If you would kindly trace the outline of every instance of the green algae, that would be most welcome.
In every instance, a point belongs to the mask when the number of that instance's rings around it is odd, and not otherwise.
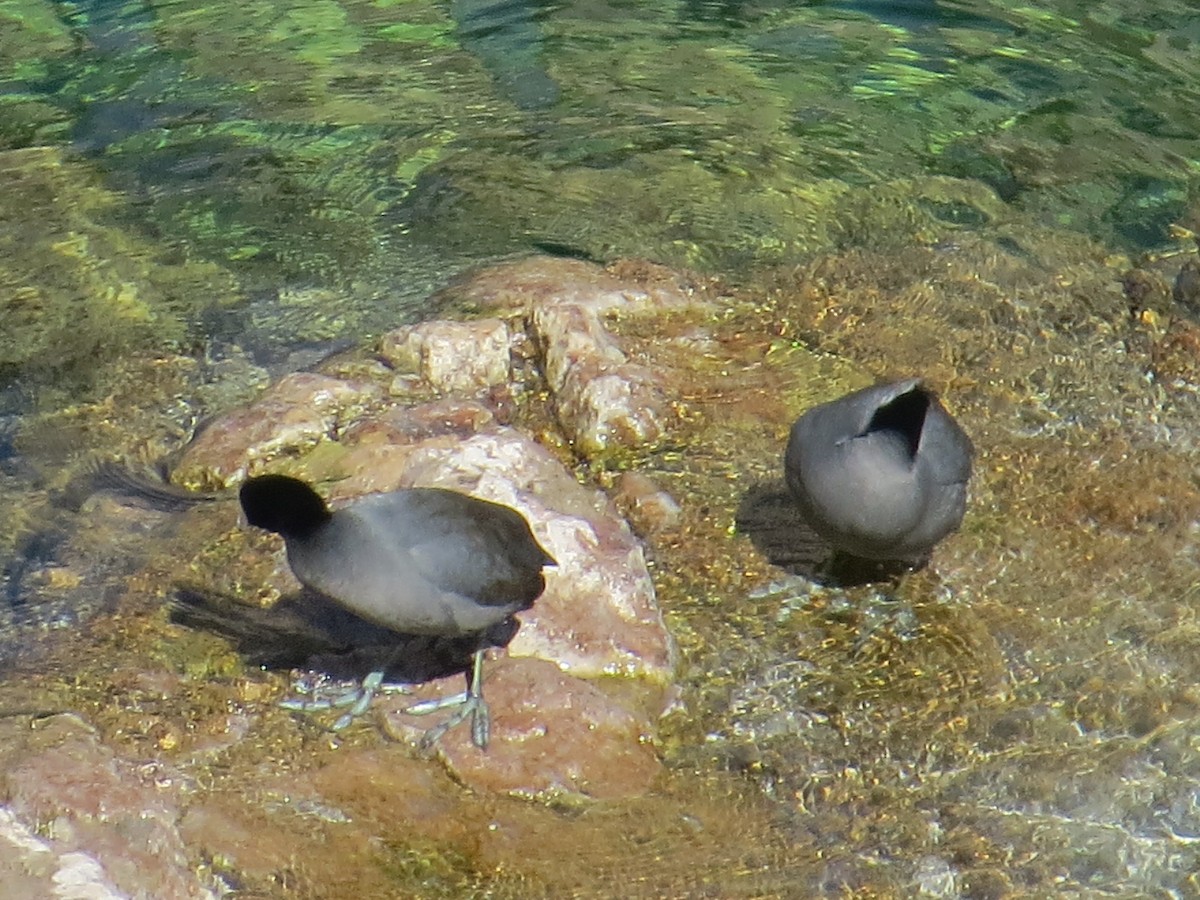
[[[307,1],[293,6],[276,4],[276,16],[265,31],[260,32],[265,39],[267,49],[277,46],[284,50],[287,56],[312,65],[326,65],[343,57],[357,54],[362,49],[362,40],[348,27],[348,20],[344,9],[339,3]]]
[[[1076,61],[1096,30],[1008,9],[985,28],[959,23],[915,36],[863,17],[829,19],[820,8],[781,9],[754,21],[745,43],[714,42],[704,29],[676,35],[674,5],[642,6],[634,17],[594,8],[584,17],[566,11],[543,22],[546,64],[573,115],[540,123],[534,144],[495,91],[480,62],[454,40],[455,24],[437,5],[358,3],[172,7],[153,23],[154,52],[177,59],[194,83],[216,83],[239,117],[124,139],[108,156],[118,170],[157,155],[164,169],[224,158],[231,162],[209,185],[155,191],[150,213],[159,225],[257,280],[342,282],[391,276],[398,266],[386,258],[393,238],[403,235],[402,251],[425,257],[437,247],[478,256],[506,253],[539,241],[569,245],[595,257],[638,253],[711,270],[792,261],[881,233],[873,223],[843,229],[843,194],[862,188],[866,203],[881,184],[916,183],[930,171],[981,179],[1042,218],[1128,244],[1154,243],[1194,186],[1195,162],[1186,140],[1198,127],[1185,93],[1131,90],[1105,75],[1107,60]],[[978,228],[997,218],[974,203],[910,222],[931,241],[947,239],[946,224]],[[1085,21],[1102,20],[1115,53],[1124,35],[1145,33],[1129,16],[1106,7]],[[1096,85],[1108,93],[1071,92],[1073,107],[1064,107],[1054,82],[1061,76]],[[808,58],[774,35],[801,35],[820,53]],[[327,333],[367,320],[363,313],[334,313]],[[90,95],[119,96],[123,82],[116,73]],[[1042,45],[1051,37],[1072,42],[1070,51],[1050,58]],[[1126,127],[1113,121],[1121,103],[1142,109]],[[342,308],[374,301],[369,291],[341,301]]]
[[[449,28],[444,24],[402,22],[380,28],[375,33],[377,37],[402,43],[412,43],[427,47],[443,49],[454,45],[449,33]],[[380,6],[386,8],[388,4],[381,3]]]
[[[229,91],[270,119],[341,124],[338,143],[294,133],[288,138],[249,122],[202,130],[212,152],[271,153],[286,176],[257,203],[237,203],[222,184],[206,199],[166,201],[159,219],[222,259],[263,269],[279,263],[285,277],[329,278],[369,265],[379,252],[378,216],[384,212],[427,240],[499,254],[534,239],[573,244],[596,256],[644,251],[669,261],[713,268],[794,260],[826,249],[839,217],[840,183],[917,174],[924,155],[933,168],[959,175],[964,157],[992,160],[993,182],[1044,216],[1052,205],[1076,207],[1069,226],[1139,242],[1152,241],[1178,204],[1161,204],[1135,229],[1129,221],[1146,216],[1145,191],[1113,182],[1112,160],[1126,158],[1126,184],[1151,171],[1177,168],[1182,145],[1164,135],[1155,159],[1146,157],[1152,143],[1111,125],[1113,101],[1085,99],[1077,111],[1048,117],[1031,108],[1017,114],[994,98],[1017,92],[1024,73],[996,66],[997,58],[1024,58],[1041,67],[1061,67],[1066,57],[1048,60],[1032,39],[1016,30],[999,46],[992,31],[961,26],[938,31],[960,57],[949,72],[929,67],[925,44],[909,45],[909,35],[866,19],[838,20],[837,56],[792,69],[735,45],[701,47],[703,34],[685,36],[663,53],[660,39],[671,30],[675,7],[644,7],[632,22],[615,15],[551,18],[544,27],[561,41],[549,67],[578,115],[605,125],[575,130],[564,122],[543,130],[537,160],[486,149],[507,136],[458,116],[464,100],[480,109],[495,108],[486,78],[452,40],[454,25],[435,6],[414,3],[176,8],[158,20],[154,33],[163,50],[187,46],[189,70],[208,79],[238,74]],[[797,28],[819,34],[831,28],[819,10],[805,8],[772,14],[757,25],[764,37]],[[1068,21],[1009,9],[1004,27],[1089,41]],[[1167,91],[1136,98],[1152,114],[1187,129],[1194,116]],[[1097,189],[1044,191],[1047,170],[1067,165]],[[397,154],[392,133],[377,128],[399,116],[423,125]],[[173,130],[160,152],[195,144],[199,136]],[[835,130],[796,129],[797,114],[837,123]],[[1100,16],[1118,36],[1129,31],[1121,16],[1106,8]],[[381,170],[390,169],[396,182],[390,196],[376,195]],[[1171,192],[1187,191],[1191,172],[1170,183]],[[124,151],[139,156],[154,149],[134,141]],[[810,108],[795,111],[792,96],[812,97]],[[1043,147],[1067,141],[1071,159]],[[863,90],[880,92],[870,104],[852,99]],[[909,93],[921,97],[921,113],[912,116]],[[1079,167],[1081,151],[1098,165]]]
[[[53,61],[65,57],[73,51],[75,44],[70,31],[55,13],[53,5],[39,0],[3,0],[0,4],[0,63],[2,76],[5,80],[32,81],[45,77]]]
[[[0,369],[48,381],[60,378],[86,383],[100,367],[139,350],[177,347],[189,337],[187,323],[199,310],[230,302],[237,296],[228,277],[214,266],[178,261],[170,265],[157,264],[168,255],[131,232],[109,223],[121,204],[117,196],[104,188],[86,167],[66,163],[58,152],[47,150],[10,151],[1,158],[9,201],[5,208],[3,281],[10,286],[2,298],[5,327],[0,344]]]
[[[239,4],[228,8],[199,2],[185,5],[162,18],[158,30],[163,45],[188,47],[194,72],[223,80],[236,71],[238,83],[253,91],[252,99],[268,118],[318,123],[377,124],[394,122],[398,113],[417,121],[456,120],[462,90],[470,84],[457,77],[455,91],[441,91],[430,80],[430,66],[435,72],[451,64],[458,48],[446,37],[454,28],[435,4],[418,2],[390,5],[366,1],[345,3]],[[481,76],[476,86],[482,97],[485,82]]]
[[[67,115],[42,94],[12,89],[18,85],[37,83],[48,77],[54,68],[68,60],[75,47],[75,42],[68,28],[56,17],[52,4],[20,0],[4,0],[0,5],[0,80],[10,84],[10,88],[0,93],[0,150],[22,148],[41,142],[58,140],[68,121]]]

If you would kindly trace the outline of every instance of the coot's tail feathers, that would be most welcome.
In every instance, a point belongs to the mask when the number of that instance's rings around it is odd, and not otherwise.
[[[166,481],[162,474],[149,468],[113,460],[97,460],[89,464],[71,489],[81,495],[81,501],[93,492],[108,491],[147,508],[165,512],[172,512],[215,501],[232,499],[232,494],[226,494],[191,491]]]

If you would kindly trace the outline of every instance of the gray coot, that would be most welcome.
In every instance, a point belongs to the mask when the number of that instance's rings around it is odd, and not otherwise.
[[[418,714],[452,706],[460,707],[447,723],[430,731],[422,743],[427,748],[449,728],[471,716],[473,743],[485,749],[489,733],[488,709],[482,695],[482,657],[495,629],[515,629],[513,614],[530,607],[545,588],[543,568],[556,563],[535,538],[526,519],[514,509],[446,489],[412,488],[364,497],[333,511],[308,483],[281,474],[250,478],[240,488],[240,501],[248,523],[283,536],[290,568],[302,584],[333,600],[361,618],[401,634],[458,637],[479,635],[465,693],[408,708]],[[366,710],[384,680],[386,667],[370,672],[358,692],[334,702],[295,701],[286,705],[303,709],[352,706],[334,728],[342,727]]]
[[[931,391],[915,378],[866,388],[808,410],[792,427],[785,455],[786,480],[804,516],[814,531],[840,551],[866,559],[918,563],[926,558],[935,544],[959,526],[965,512],[967,483],[971,473],[972,442]]]

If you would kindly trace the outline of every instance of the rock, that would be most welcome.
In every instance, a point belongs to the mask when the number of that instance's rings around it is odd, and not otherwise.
[[[515,429],[491,425],[466,438],[435,433],[410,443],[353,443],[337,461],[337,481],[329,493],[334,505],[362,494],[415,486],[435,486],[458,490],[519,509],[529,520],[538,538],[559,563],[547,572],[547,588],[532,609],[520,615],[524,626],[509,646],[509,654],[549,659],[566,671],[585,677],[620,674],[662,683],[671,679],[676,661],[674,644],[663,622],[641,546],[610,500],[601,491],[581,486],[550,452]],[[424,418],[423,407],[411,409],[412,422]]]
[[[508,657],[488,664],[485,693],[492,711],[491,741],[485,754],[472,744],[468,729],[452,729],[438,743],[439,754],[455,778],[473,789],[530,796],[565,794],[608,800],[645,794],[662,771],[650,741],[653,725],[649,717],[594,685],[567,674],[545,660]],[[394,735],[416,741],[430,725],[427,718],[404,714],[405,700],[385,716],[385,728]]]
[[[1164,334],[1151,347],[1152,370],[1159,383],[1173,391],[1195,392],[1200,384],[1200,326],[1183,317],[1171,320]]]
[[[669,493],[661,488],[650,478],[640,472],[630,471],[621,474],[616,480],[613,498],[617,506],[640,534],[654,534],[674,527],[679,524],[682,513],[681,507]]]
[[[525,314],[544,354],[544,369],[555,400],[560,423],[580,454],[588,458],[621,448],[639,448],[657,443],[676,416],[675,408],[658,372],[629,360],[617,340],[605,327],[600,316],[608,312],[645,313],[692,306],[702,302],[690,280],[655,264],[626,260],[604,267],[584,261],[551,257],[533,257],[477,270],[444,290],[443,295],[453,302],[469,304],[477,308]]]
[[[35,140],[34,145],[14,150],[6,138],[0,151],[0,177],[5,187],[5,203],[0,215],[0,310],[0,366],[6,371],[37,369],[39,381],[56,372],[101,386],[132,356],[159,353],[165,347],[184,340],[192,321],[211,305],[231,302],[240,293],[230,272],[215,263],[194,261],[179,255],[164,265],[160,245],[104,217],[121,201],[118,193],[91,167],[79,164],[72,149]],[[23,27],[41,46],[62,23],[51,26],[44,17],[6,16],[0,40],[6,73],[14,63],[13,52],[25,54]],[[9,111],[4,112],[6,129],[14,127]]]
[[[285,376],[256,401],[210,423],[190,445],[172,475],[176,483],[196,488],[225,488],[244,479],[258,461],[310,449],[330,437],[383,393],[379,386],[366,382],[353,382],[317,374],[300,372]]]
[[[310,774],[311,788],[305,791],[303,783],[296,789],[294,773],[280,779],[273,785],[282,794],[308,808],[357,806],[372,817],[421,822],[429,827],[425,833],[453,835],[460,826],[456,798],[445,791],[442,776],[418,757],[392,743],[382,743],[374,747],[362,749],[343,748],[329,764]]]
[[[460,746],[458,729],[445,736],[442,758],[458,780],[480,790],[531,794],[562,792],[598,797],[632,796],[649,788],[660,767],[649,739],[658,717],[667,710],[676,665],[676,647],[664,624],[640,542],[603,491],[582,485],[553,453],[505,423],[513,406],[507,383],[513,378],[513,350],[520,366],[522,341],[539,350],[559,420],[582,453],[647,445],[659,439],[675,413],[658,374],[632,360],[604,326],[600,311],[691,304],[691,288],[667,269],[630,262],[619,272],[576,261],[541,259],[495,266],[464,286],[479,307],[507,308],[517,297],[530,317],[533,340],[512,332],[500,319],[425,323],[392,331],[378,345],[378,354],[397,368],[410,370],[447,397],[406,405],[399,395],[421,396],[412,374],[364,375],[351,365],[343,376],[291,374],[260,399],[214,423],[194,443],[181,462],[182,477],[193,483],[228,484],[264,467],[271,458],[290,457],[289,469],[326,485],[322,491],[334,507],[366,494],[413,486],[447,487],[519,509],[558,564],[547,572],[547,587],[532,609],[519,614],[522,626],[500,657],[484,670],[495,724],[488,753],[481,761],[467,734],[467,744]],[[651,484],[626,478],[626,496],[632,504],[661,525],[679,516],[678,504]],[[388,727],[409,736],[430,727],[429,721],[400,715],[412,698],[379,698],[380,709],[391,709]],[[297,590],[279,548],[266,581],[281,596]],[[460,676],[420,686],[425,696],[455,693],[462,689]],[[279,544],[264,539],[258,546],[271,549]],[[392,376],[391,399],[383,383]]]
[[[68,885],[78,891],[78,896],[94,897],[98,900],[119,900],[122,896],[109,879],[100,864],[92,857],[76,852],[63,852],[38,836],[31,826],[25,823],[7,807],[0,807],[0,875],[7,893],[14,897],[54,897],[57,886]]]
[[[676,413],[659,376],[647,367],[630,362],[594,312],[583,305],[544,305],[533,310],[532,325],[545,352],[545,373],[554,396],[560,424],[584,457],[593,457],[616,448],[634,448],[652,445],[660,439]]]
[[[492,408],[480,401],[449,398],[410,406],[398,406],[387,408],[378,415],[355,423],[345,430],[340,442],[348,446],[376,444],[408,444],[438,436],[467,437],[496,422],[496,416]]]
[[[1170,308],[1170,288],[1161,275],[1151,269],[1143,268],[1133,268],[1122,275],[1122,287],[1131,312],[1135,317],[1160,316]]]
[[[426,383],[443,393],[472,393],[508,383],[510,376],[510,346],[512,341],[508,326],[498,319],[482,319],[462,322],[437,320],[393,330],[380,339],[379,350],[381,356],[394,366],[420,375]]]
[[[451,788],[442,774],[402,745],[379,742],[369,748],[342,747],[322,760],[318,753],[304,770],[279,771],[265,766],[257,775],[251,798],[219,793],[189,807],[180,827],[186,841],[207,859],[220,861],[244,890],[246,881],[273,884],[296,867],[297,827],[317,837],[323,847],[323,874],[329,883],[351,885],[358,889],[377,883],[378,874],[364,866],[362,856],[379,837],[377,822],[418,822],[421,836],[452,841],[461,834],[461,792]]]
[[[35,730],[5,742],[0,778],[10,805],[0,810],[0,871],[7,852],[4,839],[25,860],[24,875],[48,879],[54,886],[48,890],[15,891],[14,883],[5,878],[5,895],[173,900],[214,897],[215,893],[197,880],[177,824],[181,814],[176,802],[184,780],[161,764],[138,767],[114,754],[82,719],[64,713],[41,721]]]
[[[1173,300],[1194,314],[1200,314],[1200,261],[1193,259],[1184,264],[1176,277],[1173,287]]]
[[[699,291],[689,279],[663,266],[639,260],[619,260],[606,267],[582,260],[548,256],[534,256],[488,266],[470,271],[450,284],[435,296],[435,306],[445,302],[491,311],[526,314],[546,305],[580,305],[595,314],[615,310],[659,310],[689,306],[698,302]]]

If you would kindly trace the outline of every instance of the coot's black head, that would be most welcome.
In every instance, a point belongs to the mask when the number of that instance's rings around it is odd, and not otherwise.
[[[328,520],[332,515],[322,498],[304,481],[287,476],[271,474],[250,478],[242,485],[239,495],[241,505],[248,522],[252,525],[288,537],[306,537]]]

